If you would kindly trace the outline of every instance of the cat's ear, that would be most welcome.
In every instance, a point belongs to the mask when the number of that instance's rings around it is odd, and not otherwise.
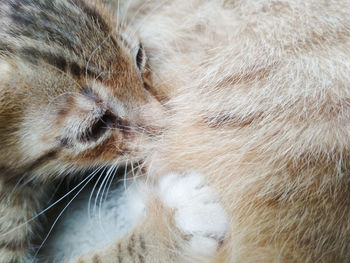
[[[135,64],[137,67],[140,73],[140,74],[144,73],[146,69],[145,70],[147,59],[144,49],[141,43],[139,43],[139,44],[135,49],[134,54],[134,58]]]

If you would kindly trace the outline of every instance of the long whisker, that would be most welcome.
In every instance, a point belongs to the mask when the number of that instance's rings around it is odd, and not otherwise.
[[[96,77],[95,75],[94,82],[95,84],[97,80],[103,75],[107,73],[110,73],[110,71],[101,71]]]
[[[113,164],[112,168],[113,168],[108,175],[108,179],[103,190],[101,194],[101,197],[99,206],[101,207],[102,203],[102,198],[104,202],[105,201],[107,197],[108,192],[111,185],[115,176],[117,170],[119,166],[119,160],[118,160]],[[102,197],[105,196],[105,198]]]
[[[108,170],[105,176],[100,185],[96,195],[95,202],[95,207],[97,203],[97,199],[99,198],[100,194],[100,192],[102,196],[103,194],[103,189],[104,185],[107,185],[108,180],[109,182],[109,177],[111,174],[111,173],[114,169],[115,168],[113,164]],[[102,191],[102,194],[101,192]]]
[[[141,165],[138,161],[138,168],[141,173],[143,168],[144,168],[145,164],[145,162],[142,162]]]
[[[136,176],[135,175],[133,163],[131,163],[131,167],[132,177],[134,184],[136,181]]]
[[[106,189],[103,190],[107,192],[105,194],[103,191],[102,195],[105,195],[104,201],[106,200],[109,189],[110,188],[115,176],[120,165],[119,161],[119,157],[114,163],[113,166],[114,168],[112,172],[111,173],[110,179],[108,183],[107,184],[107,185]]]
[[[104,168],[103,170],[96,181],[90,194],[88,204],[88,218],[92,219],[91,214],[91,203],[93,195],[94,192],[96,188],[98,183],[103,175],[107,167],[102,167]],[[101,168],[100,171],[102,168],[101,166]]]
[[[93,209],[94,216],[95,215],[98,213],[96,212],[97,208],[97,204],[100,193],[105,183],[108,178],[109,175],[112,168],[111,166],[107,171],[107,174],[105,174],[103,179],[101,183],[98,188],[98,189],[95,199]]]
[[[95,173],[94,173],[81,188],[72,198],[62,210],[57,217],[53,223],[47,234],[39,247],[34,255],[34,259],[32,262],[34,263],[34,261],[37,255],[47,240],[51,233],[54,227],[62,215],[66,210],[69,206],[81,192],[89,183],[94,177],[97,174]]]
[[[120,179],[115,182],[118,183],[119,183],[127,181],[132,181],[135,179],[133,178],[127,178],[125,179]],[[136,180],[138,178],[140,178],[144,176],[142,175],[135,175]],[[129,188],[125,189],[128,190],[128,189]]]
[[[76,186],[71,190],[64,195],[52,204],[47,207],[25,222],[0,235],[0,237],[5,236],[24,226],[29,223],[33,221],[40,216],[49,210],[68,196],[74,191],[81,185],[90,178],[91,178],[92,175],[91,174],[85,178]]]
[[[8,196],[7,198],[9,203],[11,200],[11,199],[15,193],[16,191],[17,190],[22,188],[25,187],[26,183],[23,183],[24,178],[28,175],[25,173],[24,173],[13,188],[11,192]]]
[[[51,202],[55,197],[58,191],[62,185],[64,181],[64,178],[62,178],[62,179],[59,183],[55,188],[52,194],[51,193],[51,197],[47,200],[47,203],[51,203]]]
[[[144,127],[140,126],[121,125],[118,126],[120,127],[114,128],[115,127],[111,127],[108,129],[115,130],[119,130],[121,129],[130,130],[135,133],[140,134],[142,135],[147,134],[153,135],[155,133],[148,130]],[[160,130],[159,133],[161,132]]]
[[[127,188],[126,183],[127,173],[127,169],[128,161],[126,161],[124,173],[124,187],[125,191]]]
[[[110,188],[113,182],[115,177],[118,172],[119,165],[119,163],[116,167],[111,179],[107,188],[104,201],[102,202],[105,202],[108,196],[108,194],[110,190]]]
[[[102,203],[104,192],[108,184],[110,178],[113,173],[114,169],[115,169],[115,165],[113,164],[107,172],[107,173],[103,181],[102,182],[98,192],[95,200],[95,204],[96,204],[99,196],[100,194],[100,197],[99,205],[98,209],[99,223],[102,230],[103,230],[102,223],[101,211]],[[101,191],[102,188],[102,191],[101,196],[100,193]]]

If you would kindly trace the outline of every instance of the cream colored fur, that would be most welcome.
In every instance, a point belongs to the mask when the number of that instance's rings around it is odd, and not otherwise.
[[[152,169],[150,177],[156,180],[171,171],[182,173],[196,169],[205,176],[207,184],[217,192],[229,217],[229,230],[215,257],[198,260],[182,248],[185,243],[169,209],[163,206],[158,197],[151,196],[146,219],[128,236],[106,250],[85,259],[89,262],[97,258],[103,262],[116,262],[117,255],[125,255],[122,262],[134,262],[127,253],[127,247],[134,236],[142,236],[146,241],[148,252],[143,254],[143,262],[183,262],[187,260],[194,262],[318,262],[348,262],[350,258],[349,134],[350,64],[350,1],[252,0],[201,1],[197,0],[151,1],[134,1],[121,4],[121,13],[128,12],[129,23],[134,23],[149,55],[155,86],[170,98],[167,105],[171,113],[168,130],[149,159]],[[135,246],[135,251],[141,251],[140,247]]]
[[[221,262],[345,262],[349,260],[349,189],[348,185],[349,145],[349,94],[350,1],[251,1],[172,1],[158,9],[150,11],[150,15],[143,21],[140,32],[150,51],[155,78],[160,86],[164,84],[176,94],[169,104],[175,112],[173,125],[164,139],[156,158],[167,170],[185,171],[191,169],[198,169],[206,175],[208,183],[219,192],[231,220],[231,227],[224,246],[226,253]]]

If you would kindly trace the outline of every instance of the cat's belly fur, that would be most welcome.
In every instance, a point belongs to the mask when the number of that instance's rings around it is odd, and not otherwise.
[[[69,206],[57,223],[49,238],[45,243],[39,254],[40,262],[52,262],[53,260],[70,259],[96,249],[102,248],[116,241],[126,233],[132,229],[144,212],[145,207],[143,201],[133,186],[126,186],[121,184],[111,191],[110,191],[107,198],[103,197],[102,205],[100,205],[100,198],[98,198],[95,206],[95,198],[92,198],[89,211],[89,204],[90,194],[93,188],[92,186],[81,193]],[[95,189],[95,197],[98,190],[99,189]]]

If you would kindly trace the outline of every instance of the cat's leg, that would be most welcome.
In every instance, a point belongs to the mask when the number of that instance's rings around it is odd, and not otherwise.
[[[94,262],[109,263],[107,262],[115,263],[138,262],[142,263],[171,262],[208,262],[215,257],[221,242],[223,241],[227,228],[227,218],[218,198],[215,194],[209,187],[205,185],[201,174],[195,172],[184,175],[174,174],[170,174],[163,178],[156,187],[151,187],[147,186],[148,196],[152,196],[146,204],[146,215],[134,231],[117,243],[103,250],[87,255],[81,257],[73,262],[87,263]]]
[[[20,186],[15,183],[3,181],[0,180],[0,263],[18,263],[31,262],[31,259],[29,255],[30,242],[33,235],[35,220],[31,220],[36,214],[38,206],[38,201],[42,194],[42,189],[38,191],[34,191],[30,186]]]

